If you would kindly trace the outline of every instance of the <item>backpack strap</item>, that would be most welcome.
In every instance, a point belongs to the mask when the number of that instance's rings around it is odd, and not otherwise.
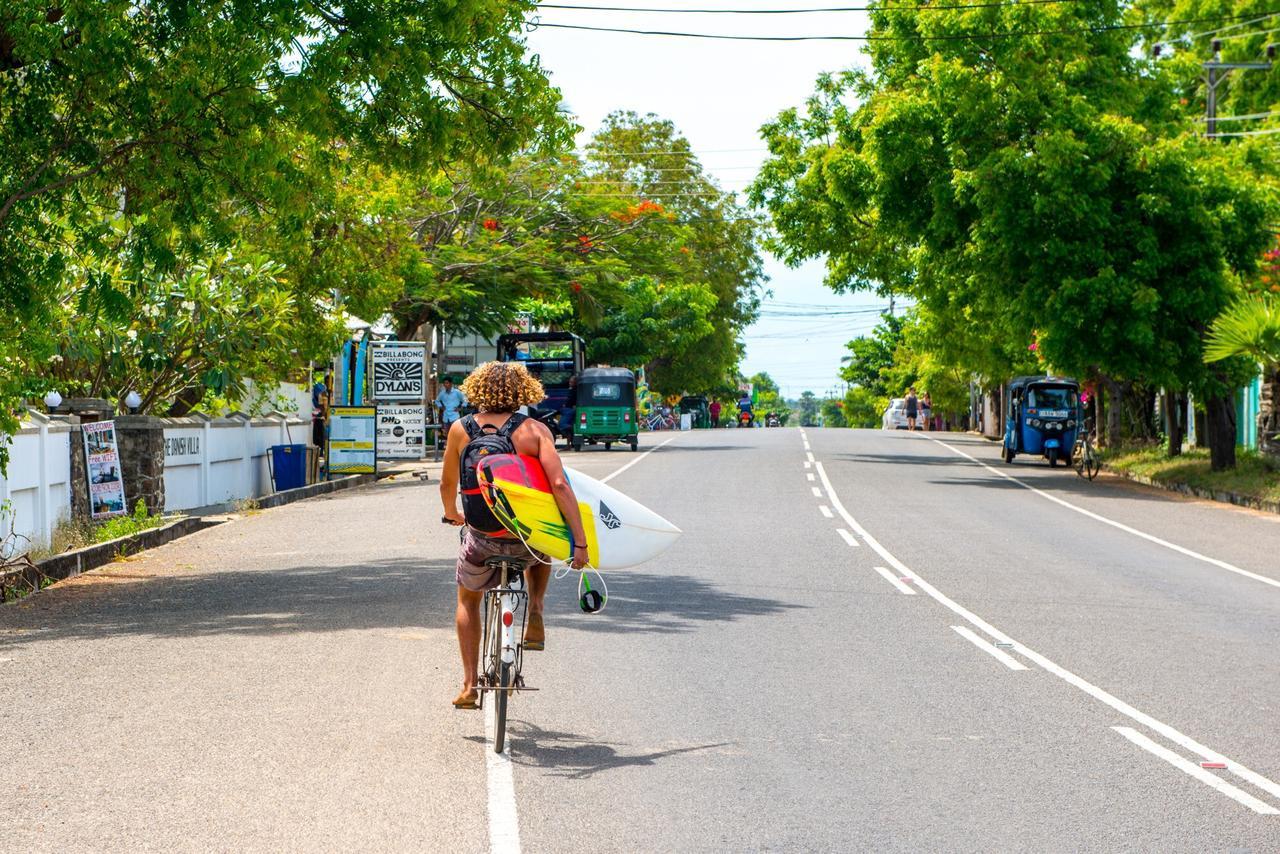
[[[483,429],[473,415],[467,415],[460,421],[468,437],[470,441],[483,433]]]
[[[528,419],[528,416],[518,412],[514,412],[508,420],[497,430],[497,435],[505,439],[509,439],[513,433],[522,423]]]

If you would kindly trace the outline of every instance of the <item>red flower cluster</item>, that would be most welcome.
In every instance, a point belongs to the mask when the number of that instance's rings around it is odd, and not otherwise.
[[[580,293],[582,290],[582,286],[578,281],[574,281],[570,283],[571,290],[575,293]]]
[[[483,227],[487,230],[492,231],[496,231],[498,228],[498,223],[496,219],[488,218],[483,221]]]
[[[578,238],[578,244],[576,251],[582,254],[586,254],[590,252],[594,245],[590,237],[586,235],[580,235]]]

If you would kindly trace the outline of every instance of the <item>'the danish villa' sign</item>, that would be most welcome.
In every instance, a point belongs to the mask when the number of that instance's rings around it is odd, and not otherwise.
[[[372,347],[373,398],[378,401],[422,401],[425,395],[425,342],[375,342]]]

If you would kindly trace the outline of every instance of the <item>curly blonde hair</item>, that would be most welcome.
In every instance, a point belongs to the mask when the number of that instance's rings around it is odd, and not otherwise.
[[[481,412],[513,412],[523,405],[535,405],[542,401],[546,395],[541,383],[529,373],[525,366],[517,362],[493,362],[482,363],[466,378],[461,387],[468,401]]]

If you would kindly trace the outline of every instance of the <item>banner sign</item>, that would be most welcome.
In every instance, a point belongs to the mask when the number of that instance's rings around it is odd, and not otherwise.
[[[85,445],[86,467],[92,519],[96,519],[126,514],[124,486],[113,420],[83,424],[81,429]]]
[[[335,407],[330,409],[329,437],[326,455],[328,476],[354,474],[377,473],[377,446],[376,409],[372,407]]]
[[[426,352],[424,342],[375,342],[372,346],[373,399],[377,401],[423,401],[426,392],[425,373]]]
[[[379,459],[422,459],[425,451],[425,408],[422,404],[412,405],[380,404],[377,408],[377,451]]]

